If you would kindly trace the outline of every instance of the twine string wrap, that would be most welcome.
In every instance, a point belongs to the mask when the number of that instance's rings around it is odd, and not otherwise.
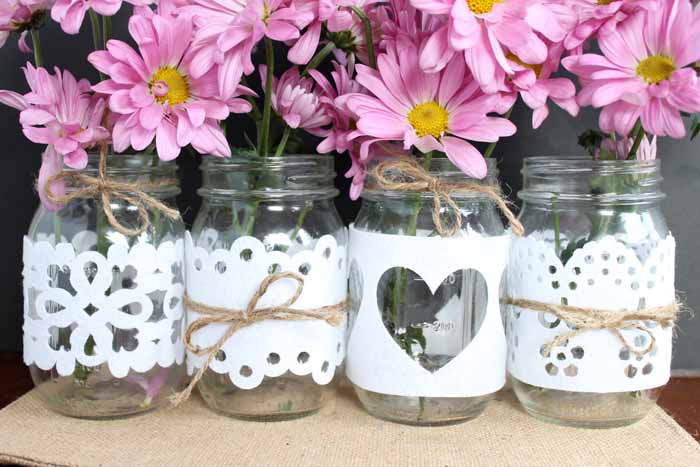
[[[268,320],[287,321],[321,320],[335,327],[340,326],[344,320],[347,300],[332,305],[308,309],[296,309],[292,307],[302,294],[304,286],[304,278],[293,272],[280,272],[269,275],[263,280],[246,307],[242,310],[211,306],[195,301],[185,295],[184,303],[188,309],[202,316],[188,325],[184,337],[184,343],[187,350],[197,356],[207,355],[207,359],[192,379],[187,388],[172,397],[171,402],[175,407],[188,399],[192,391],[228,340],[238,331],[255,323]],[[267,307],[258,307],[258,303],[272,284],[287,279],[296,280],[296,287],[292,296],[281,304]],[[212,324],[224,324],[229,325],[228,330],[212,345],[205,347],[200,347],[193,344],[193,337],[196,332]]]
[[[50,177],[44,187],[47,198],[55,204],[65,205],[78,198],[91,198],[100,199],[105,216],[112,227],[119,232],[130,237],[138,235],[146,231],[151,224],[148,209],[162,211],[169,218],[176,221],[180,216],[179,211],[169,207],[164,203],[156,198],[147,194],[144,190],[175,185],[175,180],[167,179],[145,183],[127,182],[107,178],[107,144],[101,144],[99,156],[98,176],[94,177],[76,172],[63,171]],[[111,205],[112,199],[118,199],[138,209],[139,223],[137,227],[129,227],[125,225],[116,218]],[[55,195],[50,188],[52,183],[61,180],[71,180],[77,189],[64,195]]]
[[[643,321],[653,321],[664,327],[673,326],[680,308],[679,302],[675,301],[668,305],[640,310],[606,310],[566,305],[558,305],[525,299],[515,299],[509,298],[502,301],[504,304],[518,307],[526,310],[549,313],[575,327],[570,331],[559,335],[545,345],[542,349],[543,355],[548,356],[553,348],[563,345],[571,338],[589,331],[600,330],[607,330],[614,334],[622,344],[631,354],[641,358],[652,351],[656,343],[656,339],[654,335]],[[649,341],[645,348],[638,349],[630,344],[622,334],[621,330],[637,330],[649,336]]]
[[[443,237],[450,237],[454,235],[462,228],[462,216],[459,206],[452,197],[451,193],[471,193],[483,195],[495,202],[497,206],[507,219],[515,235],[522,236],[524,232],[524,228],[503,198],[499,187],[481,184],[474,182],[450,182],[442,178],[433,176],[413,159],[403,158],[385,160],[376,165],[372,171],[373,178],[377,188],[392,191],[415,192],[413,193],[430,192],[433,196],[432,220],[438,233]],[[441,216],[443,204],[453,213],[454,221],[451,226],[446,227]]]

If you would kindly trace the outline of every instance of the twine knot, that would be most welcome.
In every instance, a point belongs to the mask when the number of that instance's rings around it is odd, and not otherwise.
[[[138,235],[146,231],[151,224],[149,217],[149,209],[161,211],[170,219],[175,220],[180,217],[179,211],[169,207],[164,203],[156,198],[147,194],[144,190],[175,185],[175,181],[169,179],[146,183],[125,182],[107,178],[107,144],[101,144],[99,157],[98,176],[94,177],[76,172],[61,172],[50,177],[44,187],[47,198],[55,204],[65,205],[78,198],[100,198],[102,205],[103,211],[108,221],[113,228],[123,234],[130,237]],[[118,199],[137,208],[139,216],[139,225],[134,228],[128,227],[119,221],[114,214],[111,205],[112,199]],[[53,182],[70,179],[78,188],[74,191],[60,196],[53,193],[50,188]]]
[[[678,301],[674,301],[670,304],[643,310],[607,310],[566,305],[559,305],[532,300],[507,298],[501,303],[518,307],[526,310],[549,313],[566,322],[574,328],[570,331],[559,335],[543,346],[542,351],[543,355],[548,356],[553,348],[564,345],[569,339],[586,332],[597,330],[607,330],[614,334],[626,349],[640,359],[652,351],[656,343],[656,338],[645,322],[655,322],[664,327],[672,326],[675,322],[680,306]],[[642,349],[638,349],[627,341],[621,331],[634,329],[648,335],[648,344]]]
[[[432,193],[433,201],[432,218],[437,232],[443,237],[450,237],[454,235],[462,228],[462,214],[459,206],[452,197],[451,193],[473,193],[483,195],[495,202],[497,206],[507,219],[514,234],[521,237],[524,233],[524,228],[503,198],[499,187],[471,182],[452,183],[442,178],[433,176],[424,168],[415,161],[406,157],[395,159],[389,159],[381,162],[374,167],[372,174],[377,187],[384,190],[421,193],[426,192]],[[441,214],[444,203],[452,213],[454,220],[450,227],[445,226]]]
[[[293,272],[278,272],[265,277],[244,309],[240,310],[211,306],[193,300],[185,294],[184,303],[188,309],[202,315],[188,325],[184,337],[184,343],[187,350],[197,356],[207,355],[207,359],[190,382],[186,389],[171,398],[172,405],[177,406],[189,398],[194,388],[228,340],[238,331],[255,323],[268,320],[286,321],[321,320],[335,327],[339,326],[344,322],[347,299],[334,305],[305,309],[297,309],[292,307],[301,295],[304,287],[304,278],[300,275]],[[259,307],[259,302],[271,285],[286,279],[293,279],[296,283],[296,288],[292,296],[281,304],[267,307]],[[200,347],[193,344],[193,337],[196,332],[212,324],[226,324],[230,325],[226,333],[212,345],[205,347]]]

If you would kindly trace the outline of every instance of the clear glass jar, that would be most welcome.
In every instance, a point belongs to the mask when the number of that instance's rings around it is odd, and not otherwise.
[[[108,222],[99,199],[78,197],[55,213],[40,206],[33,219],[25,243],[25,339],[25,359],[39,394],[53,410],[69,416],[93,419],[116,418],[144,412],[159,407],[181,383],[185,373],[181,329],[184,319],[181,302],[184,285],[182,274],[184,224],[181,219],[173,220],[159,212],[147,208],[151,225],[140,236],[128,237],[115,230]],[[127,182],[144,183],[173,178],[174,184],[145,191],[176,210],[175,198],[179,191],[174,164],[154,165],[154,156],[140,155],[108,155],[107,178]],[[141,225],[137,208],[117,197],[112,197],[111,206],[116,220],[132,229]],[[97,178],[98,156],[90,155],[88,167],[80,172]],[[68,193],[76,189],[69,180],[66,188]],[[53,316],[64,316],[53,324],[48,321]]]
[[[472,269],[456,271],[444,280],[434,295],[423,279],[409,268],[396,267],[382,274],[377,291],[377,302],[384,325],[397,344],[413,359],[430,372],[436,371],[455,357],[469,344],[477,333],[486,315],[487,286],[482,274]],[[370,170],[362,196],[362,206],[353,227],[361,231],[393,235],[433,237],[438,236],[433,219],[433,196],[430,192],[412,193],[374,189],[375,183]],[[492,395],[465,397],[416,397],[381,393],[367,390],[354,383],[355,391],[367,411],[378,418],[413,425],[444,425],[462,422],[476,417],[483,412]],[[450,194],[461,210],[461,230],[455,236],[476,233],[487,238],[504,235],[504,227],[495,203],[488,198],[475,194],[459,192]],[[429,161],[419,158],[418,162],[429,170],[432,176],[439,177],[448,183],[478,182],[489,185],[497,185],[498,171],[494,160],[487,160],[488,176],[480,181],[471,179],[462,173],[445,158],[433,158]],[[350,274],[351,328],[353,315],[359,312],[361,298],[352,264]],[[425,333],[425,329],[435,326],[438,312],[456,316],[440,333]],[[451,211],[445,209],[442,213],[445,223],[452,222]],[[412,251],[406,255],[424,255],[422,251]],[[442,348],[433,354],[429,348]]]
[[[262,158],[248,152],[240,152],[230,159],[208,159],[202,165],[203,187],[199,190],[203,203],[192,228],[193,243],[211,253],[230,249],[238,239],[264,243],[264,252],[292,257],[309,254],[330,236],[343,251],[347,244],[347,233],[333,202],[338,192],[334,185],[333,158],[316,155],[296,155]],[[321,408],[335,389],[339,373],[332,364],[323,369],[336,372],[328,384],[319,384],[311,374],[296,374],[290,370],[275,376],[266,376],[254,388],[242,388],[235,384],[227,372],[207,369],[198,384],[199,391],[209,407],[223,414],[242,419],[261,421],[287,420],[312,414]],[[337,260],[333,277],[321,278],[321,283],[308,284],[319,279],[306,276],[305,288],[331,287],[332,283],[342,282],[342,293],[345,297],[346,267],[344,257]],[[271,349],[266,362],[285,363],[287,356]],[[288,327],[279,338],[294,341],[294,327]],[[343,341],[346,333],[344,324],[342,329],[315,330],[321,333],[341,333]],[[282,272],[279,263],[266,268],[267,273]],[[293,357],[301,362],[309,359],[309,353],[301,352]],[[261,348],[271,344],[266,336],[255,345]],[[250,259],[251,250],[247,248],[241,252],[241,258]],[[235,348],[230,353],[241,355],[250,349]],[[206,303],[206,293],[200,296]],[[253,373],[259,368],[251,365]]]
[[[553,158],[535,157],[525,159],[523,171],[524,188],[518,195],[523,201],[520,219],[529,237],[538,237],[551,248],[564,266],[580,248],[593,241],[597,241],[609,236],[632,251],[642,264],[654,248],[670,234],[660,203],[665,197],[661,190],[660,161],[595,161],[588,158]],[[526,410],[535,417],[558,424],[580,427],[601,428],[624,426],[642,419],[654,406],[663,386],[641,390],[617,392],[583,392],[553,389],[529,384],[514,377],[510,374],[515,393]],[[603,295],[615,283],[620,286],[621,279],[606,268],[588,280],[590,297]],[[642,375],[634,368],[635,358],[617,346],[603,350],[609,352],[605,365],[622,360],[631,365],[625,369],[628,378]],[[565,305],[589,306],[584,299]],[[624,256],[609,259],[623,266]],[[647,287],[632,281],[632,289]],[[586,262],[594,263],[594,258],[586,255]],[[559,322],[546,320],[550,327]],[[609,331],[588,331],[603,334]],[[629,274],[636,273],[630,266]],[[506,319],[512,319],[514,315],[507,315]]]

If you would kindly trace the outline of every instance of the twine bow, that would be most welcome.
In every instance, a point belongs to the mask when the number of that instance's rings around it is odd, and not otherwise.
[[[515,235],[522,236],[524,232],[524,228],[501,195],[499,187],[470,182],[453,183],[439,177],[434,177],[423,167],[411,159],[407,158],[400,158],[386,160],[377,164],[371,172],[377,187],[384,190],[411,192],[429,192],[433,194],[433,200],[432,219],[438,233],[443,237],[450,237],[454,235],[462,228],[462,217],[460,207],[451,197],[451,193],[472,193],[481,194],[494,201],[500,210],[506,217]],[[454,219],[453,223],[449,228],[444,225],[441,215],[443,203],[452,211]],[[412,181],[402,181],[403,177]]]
[[[502,303],[537,312],[546,312],[551,314],[573,326],[573,330],[557,336],[542,348],[542,353],[546,356],[550,355],[552,348],[563,345],[567,340],[586,332],[596,330],[610,330],[629,352],[640,358],[652,351],[656,343],[656,338],[643,321],[653,321],[664,327],[673,326],[680,308],[679,302],[675,301],[668,305],[641,310],[620,310],[614,311],[564,305],[558,305],[531,300],[507,298]],[[620,330],[631,330],[632,328],[646,334],[649,338],[649,344],[644,348],[640,350],[629,344]]]
[[[61,205],[65,205],[78,198],[100,198],[105,216],[112,227],[119,232],[130,237],[138,235],[146,231],[151,224],[147,208],[163,212],[167,217],[174,220],[180,217],[179,211],[168,206],[156,198],[145,193],[145,189],[174,185],[174,180],[163,180],[155,182],[143,183],[124,182],[107,178],[107,144],[102,144],[100,148],[98,172],[98,176],[94,177],[76,172],[61,172],[50,177],[45,185],[44,189],[48,199],[52,202]],[[112,199],[119,199],[137,208],[140,220],[138,227],[132,228],[126,226],[117,219],[111,207]],[[60,196],[53,193],[50,188],[51,184],[57,181],[71,179],[78,188],[74,191]]]
[[[187,327],[184,337],[185,346],[187,350],[197,356],[209,355],[204,364],[198,371],[185,390],[174,396],[171,401],[175,407],[188,399],[192,391],[228,340],[238,331],[255,323],[268,320],[287,321],[316,320],[322,320],[333,326],[340,326],[344,319],[347,300],[334,305],[320,307],[309,309],[296,309],[292,307],[302,293],[304,286],[304,278],[298,274],[291,272],[278,272],[265,277],[244,310],[231,309],[223,307],[210,306],[193,300],[185,294],[184,303],[188,309],[201,315],[201,318],[194,321]],[[294,294],[282,304],[266,307],[258,308],[258,303],[271,285],[285,279],[293,279],[297,284]],[[230,325],[227,331],[215,344],[205,347],[195,346],[192,342],[194,333],[212,324],[226,324]]]

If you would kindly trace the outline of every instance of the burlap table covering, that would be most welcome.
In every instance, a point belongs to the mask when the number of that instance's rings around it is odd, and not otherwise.
[[[304,466],[342,467],[349,466],[453,467],[458,466],[660,466],[700,466],[700,446],[686,432],[658,407],[643,421],[630,427],[608,430],[590,430],[559,427],[538,421],[526,415],[518,406],[510,392],[501,393],[481,417],[468,423],[449,427],[418,428],[389,423],[371,417],[362,410],[349,388],[343,387],[336,398],[317,415],[297,420],[273,423],[243,422],[217,415],[207,409],[199,397],[194,397],[176,410],[159,410],[143,416],[106,422],[76,420],[57,415],[47,409],[32,391],[0,412],[0,462],[42,467],[51,466],[90,467],[94,466],[161,467],[194,466],[210,467],[229,466],[295,467]]]

